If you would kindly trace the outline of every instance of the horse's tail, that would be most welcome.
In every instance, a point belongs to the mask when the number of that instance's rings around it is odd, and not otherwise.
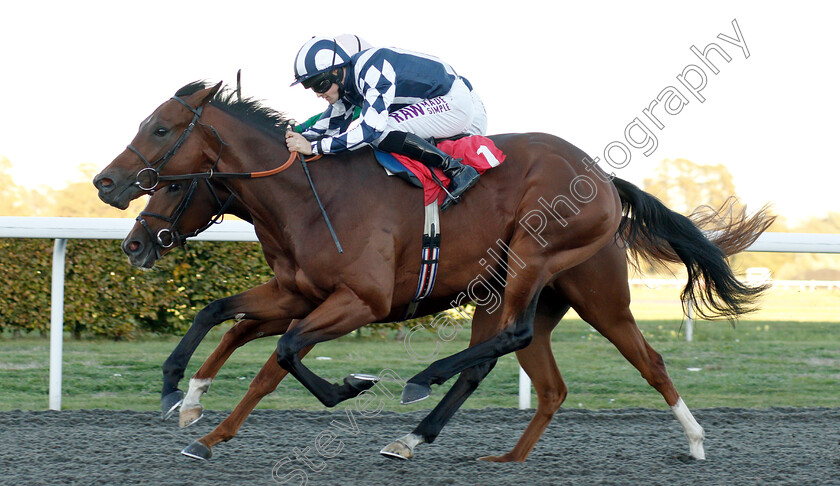
[[[680,262],[687,266],[688,282],[682,293],[683,306],[693,304],[698,316],[708,319],[723,317],[731,319],[754,310],[756,299],[767,289],[768,285],[753,287],[744,284],[735,277],[725,257],[741,251],[754,242],[772,223],[775,218],[769,215],[766,207],[751,217],[747,217],[745,211],[733,212],[731,199],[720,209],[705,208],[687,217],[670,210],[657,198],[626,181],[615,177],[613,181],[622,201],[624,215],[618,233],[626,242],[631,254],[637,261],[640,257],[653,263]]]

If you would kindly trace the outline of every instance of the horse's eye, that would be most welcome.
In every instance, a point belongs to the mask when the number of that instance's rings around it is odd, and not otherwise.
[[[176,192],[181,190],[181,184],[179,183],[173,183],[168,186],[168,190],[171,192]]]
[[[169,131],[165,128],[163,127],[159,127],[154,130],[154,135],[158,137],[162,137],[166,135]]]

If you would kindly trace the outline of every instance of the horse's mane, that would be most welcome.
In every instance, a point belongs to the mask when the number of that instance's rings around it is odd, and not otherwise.
[[[239,99],[234,91],[223,86],[210,102],[214,106],[232,115],[241,120],[278,136],[285,137],[285,133],[290,121],[285,114],[274,109],[263,105],[259,100],[250,97]],[[200,90],[210,87],[209,83],[202,81],[195,81],[180,88],[175,95],[179,97],[191,95]]]

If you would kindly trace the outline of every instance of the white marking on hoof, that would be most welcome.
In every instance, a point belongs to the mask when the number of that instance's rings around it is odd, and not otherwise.
[[[203,407],[199,404],[197,407],[188,409],[181,408],[179,418],[179,427],[184,428],[194,424],[204,417],[203,411]]]
[[[213,379],[201,379],[191,378],[188,391],[183,400],[180,410],[179,423],[180,427],[186,427],[198,421],[203,415],[203,408],[199,402],[202,395],[207,392]]]
[[[199,401],[202,395],[207,392],[212,381],[212,379],[201,379],[191,378],[189,384],[189,389],[182,402],[181,409],[188,409],[200,407]]]
[[[425,442],[423,438],[412,433],[398,439],[385,447],[379,452],[384,456],[403,460],[407,460],[412,458],[414,454],[414,449],[417,445]]]
[[[690,453],[691,457],[698,460],[705,460],[705,455],[703,443],[704,441],[704,429],[699,425],[682,399],[681,397],[676,404],[670,408],[673,413],[683,427],[686,435],[689,441]]]

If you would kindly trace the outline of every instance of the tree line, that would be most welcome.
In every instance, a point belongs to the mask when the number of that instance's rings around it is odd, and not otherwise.
[[[257,243],[192,242],[185,251],[175,251],[159,262],[153,271],[141,271],[130,266],[115,240],[70,240],[67,247],[65,301],[65,328],[76,338],[91,335],[126,340],[143,333],[178,334],[185,331],[197,311],[214,299],[240,292],[264,282],[272,277]],[[0,333],[47,333],[49,322],[52,241],[35,239],[0,239],[0,329]],[[12,162],[0,156],[0,216],[135,217],[144,206],[144,200],[135,201],[127,211],[119,211],[100,202],[91,181],[97,169],[92,166],[79,167],[79,180],[59,189],[22,187],[15,184],[10,172]],[[731,173],[723,166],[705,166],[680,159],[664,161],[642,185],[677,212],[687,214],[699,206],[721,207],[736,192]],[[777,279],[817,279],[840,280],[840,265],[835,255],[744,253],[733,258],[734,267],[742,272],[749,267],[769,267]],[[840,233],[840,213],[832,212],[822,218],[815,218],[790,226],[784,218],[779,218],[770,230],[781,232]],[[656,269],[641,269],[652,273]]]

